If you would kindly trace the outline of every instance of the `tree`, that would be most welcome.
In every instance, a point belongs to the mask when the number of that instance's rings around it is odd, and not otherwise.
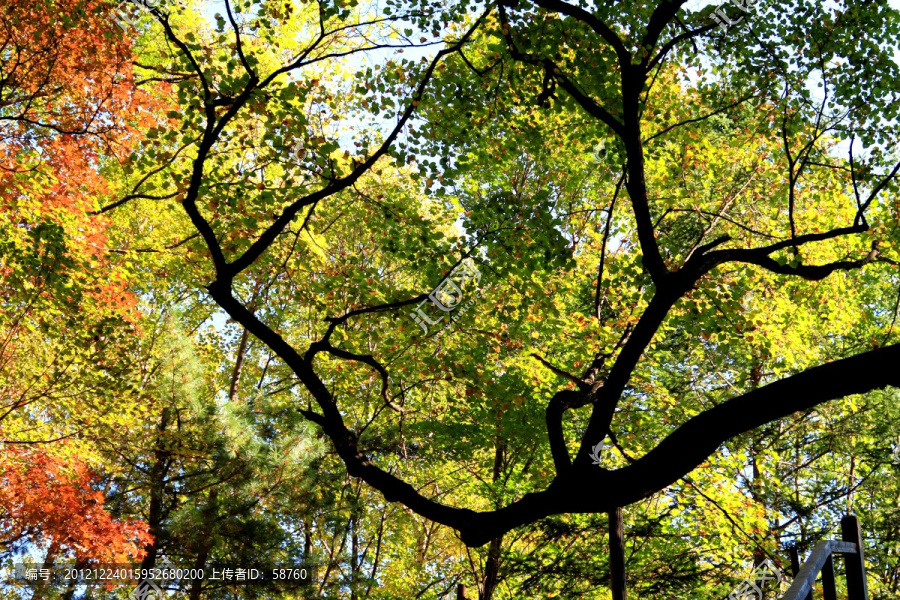
[[[737,17],[735,5],[692,11],[681,1],[638,2],[622,7],[542,0],[489,3],[229,2],[212,19],[192,6],[133,7],[139,20],[118,24],[108,3],[56,0],[3,5],[0,84],[3,170],[0,174],[0,420],[9,450],[0,462],[4,535],[74,550],[106,539],[115,552],[143,545],[145,567],[162,556],[200,568],[212,561],[301,557],[322,562],[318,594],[335,598],[447,596],[596,595],[607,588],[621,600],[627,560],[632,597],[672,598],[700,585],[707,596],[724,593],[746,563],[827,537],[839,514],[853,505],[872,529],[878,593],[896,590],[895,468],[887,464],[896,430],[897,384],[897,213],[895,13],[883,3],[776,2],[746,14],[738,27],[722,27],[721,10]],[[469,281],[430,298],[425,292],[462,267]],[[304,419],[328,437],[330,451],[318,458]],[[222,591],[194,583],[183,590],[192,599]],[[91,517],[69,531],[60,517],[79,511]],[[52,498],[69,509],[57,514],[37,499]],[[154,541],[142,535],[135,519],[145,519]]]
[[[627,12],[539,0],[493,5],[463,26],[462,5],[445,16],[454,25],[432,61],[384,64],[379,76],[364,74],[353,89],[375,89],[381,97],[359,102],[374,112],[396,105],[399,118],[373,151],[341,154],[342,141],[317,136],[309,107],[333,105],[340,82],[325,90],[320,80],[293,74],[343,54],[387,46],[341,38],[342,31],[374,26],[361,8],[319,5],[323,33],[298,49],[277,37],[287,26],[312,15],[269,12],[254,17],[247,4],[228,6],[215,39],[180,33],[173,17],[156,13],[163,34],[175,48],[166,70],[190,73],[177,88],[184,113],[172,116],[179,125],[156,133],[171,142],[184,136],[193,154],[169,170],[182,208],[204,243],[213,270],[207,290],[214,301],[289,367],[318,408],[301,411],[329,437],[349,473],[422,516],[457,530],[466,544],[478,546],[550,514],[608,512],[648,497],[683,478],[734,436],[826,402],[900,384],[889,303],[880,301],[865,310],[866,328],[888,334],[876,343],[835,346],[816,364],[784,358],[777,371],[738,382],[730,397],[658,429],[653,438],[634,445],[643,455],[616,469],[592,464],[591,449],[606,438],[619,447],[617,422],[639,407],[657,418],[669,413],[659,399],[636,386],[659,369],[673,335],[716,353],[738,348],[712,340],[724,320],[767,298],[764,282],[813,289],[817,282],[839,280],[849,289],[870,286],[870,273],[893,278],[896,211],[888,199],[896,190],[890,145],[896,140],[889,97],[897,87],[897,70],[889,51],[898,16],[882,2],[846,5],[832,11],[815,4],[774,4],[748,19],[748,33],[720,32],[708,9],[695,13],[672,1],[630,4]],[[309,234],[315,213],[373,172],[377,161],[440,148],[440,161],[421,160],[427,188],[466,174],[466,143],[491,130],[495,135],[479,154],[546,144],[541,136],[561,125],[575,128],[567,142],[602,137],[609,148],[606,207],[594,208],[589,225],[604,234],[587,245],[559,221],[552,177],[542,180],[550,192],[515,195],[508,177],[497,184],[504,194],[483,199],[481,224],[502,217],[527,236],[490,242],[475,238],[480,222],[467,221],[471,252],[498,276],[506,275],[522,298],[558,279],[582,287],[594,277],[594,294],[582,294],[581,316],[598,322],[593,336],[578,335],[580,360],[561,366],[539,359],[568,382],[545,402],[546,450],[555,470],[546,486],[515,491],[498,506],[456,506],[430,498],[377,464],[361,440],[361,430],[348,427],[342,403],[354,401],[343,387],[340,400],[331,387],[341,366],[363,365],[375,374],[387,407],[402,390],[398,370],[364,349],[366,336],[385,330],[376,319],[404,311],[426,299],[426,294],[398,291],[376,301],[347,299],[341,312],[329,313],[313,303],[322,324],[303,339],[289,340],[241,296],[281,253],[292,224]],[[763,160],[749,170],[733,169],[721,182],[696,168],[691,147],[668,141],[679,131],[690,141],[715,115],[733,119]],[[308,176],[296,186],[287,142],[298,133],[281,127],[290,117],[307,124],[300,161]],[[231,179],[241,140],[256,141],[251,159],[261,179]],[[572,456],[563,417],[588,409]],[[430,34],[437,8],[415,4],[407,16]],[[464,121],[459,108],[442,120],[435,117],[454,89],[473,117]],[[880,66],[849,83],[846,77],[859,63],[865,46]],[[506,407],[524,394],[488,384],[481,389]],[[395,147],[420,104],[432,118]],[[504,343],[524,352],[535,330],[519,327]],[[469,383],[498,368],[474,352]],[[502,419],[503,409],[479,431],[483,449]],[[524,269],[536,268],[541,281],[514,285]],[[460,261],[449,259],[429,269],[430,276]],[[247,36],[252,30],[273,46],[264,48]],[[728,304],[723,316],[704,295]],[[413,331],[401,343],[424,346]],[[483,338],[503,337],[498,322]],[[277,66],[274,58],[293,54],[300,57]],[[690,101],[674,105],[673,87]],[[318,286],[319,275],[302,279],[302,285]],[[808,81],[821,82],[821,93],[810,93]],[[407,270],[427,264],[420,253]],[[774,290],[778,302],[793,302],[780,290]],[[324,277],[348,276],[339,270],[327,270]],[[502,151],[494,167],[504,176]],[[360,133],[358,149],[372,147]],[[835,153],[847,141],[847,159]],[[435,246],[449,251],[456,240]],[[674,198],[660,191],[675,187]]]
[[[141,568],[154,568],[164,559],[183,569],[209,569],[211,563],[246,564],[295,564],[301,544],[292,529],[298,507],[308,497],[308,486],[301,480],[308,461],[317,456],[315,445],[298,415],[295,427],[282,420],[280,435],[275,439],[264,418],[270,412],[278,412],[281,398],[269,398],[246,385],[240,386],[240,371],[217,371],[219,356],[204,353],[185,327],[186,316],[172,314],[170,307],[144,310],[145,339],[141,354],[133,364],[138,390],[136,401],[148,408],[144,419],[91,440],[106,459],[111,504],[118,514],[140,515],[154,537],[146,546]],[[199,579],[174,582],[190,598],[201,598],[201,594],[218,593],[220,582]],[[223,404],[222,397],[230,389],[229,404]],[[251,367],[243,375],[255,375]]]
[[[115,402],[122,390],[114,380],[126,367],[118,357],[138,330],[127,270],[104,254],[108,220],[92,213],[98,196],[107,192],[107,182],[100,172],[105,158],[125,151],[140,137],[133,125],[145,122],[150,100],[134,86],[126,44],[101,34],[107,27],[96,2],[76,0],[35,3],[9,1],[0,10],[0,221],[0,415],[3,449],[0,467],[4,485],[0,501],[4,558],[23,547],[45,548],[49,563],[67,553],[79,560],[124,560],[127,555],[140,556],[150,538],[141,522],[117,518],[105,510],[98,478],[96,456],[80,437],[88,427],[120,421],[129,413]]]
[[[47,543],[49,553],[55,556],[70,552],[78,559],[89,559],[116,563],[143,556],[143,546],[151,541],[146,524],[139,521],[123,521],[112,518],[103,508],[103,494],[92,487],[97,477],[88,471],[84,464],[70,459],[65,463],[45,453],[13,446],[4,448],[6,454],[0,472],[0,481],[3,485],[0,494],[0,529],[3,533],[2,546],[7,547],[26,539],[33,544]]]

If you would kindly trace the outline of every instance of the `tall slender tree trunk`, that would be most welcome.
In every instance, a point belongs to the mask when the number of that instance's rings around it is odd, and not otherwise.
[[[358,516],[356,513],[356,507],[354,507],[350,520],[351,538],[351,553],[350,557],[351,577],[351,583],[350,588],[351,596],[351,600],[358,600],[358,593],[360,560],[359,553]]]
[[[313,532],[308,518],[303,518],[303,525],[304,538],[303,549],[303,562],[308,565],[311,561],[312,555],[312,542]]]
[[[59,547],[55,539],[51,541],[51,542],[43,562],[43,569],[52,569],[53,566],[59,553]],[[43,600],[45,597],[45,592],[49,589],[46,585],[42,587],[35,587],[31,600]]]
[[[238,349],[234,368],[232,374],[228,397],[233,402],[236,396],[239,382],[246,354],[249,338],[249,331],[245,328],[242,333]]]
[[[166,475],[169,468],[169,453],[163,440],[163,434],[168,426],[171,413],[167,407],[162,413],[157,429],[156,447],[154,451],[154,458],[150,473],[150,501],[147,520],[149,532],[154,538],[153,542],[145,546],[146,554],[141,563],[141,569],[153,569],[157,560],[162,534],[164,488]]]
[[[76,589],[78,586],[78,582],[76,578],[72,578],[69,582],[65,591],[60,597],[60,600],[73,600]],[[74,567],[78,569],[84,568],[87,564],[85,560],[76,560]]]
[[[489,545],[488,556],[485,565],[483,592],[480,597],[480,600],[492,600],[495,591],[499,583],[500,559],[500,553],[503,537],[492,539]]]
[[[380,519],[376,542],[375,555],[372,564],[372,568],[369,577],[369,582],[366,587],[364,598],[368,598],[372,589],[373,584],[376,580],[376,575],[379,568],[382,549],[384,531],[384,527],[387,517],[387,513],[385,510],[382,514]]]
[[[485,564],[484,573],[480,596],[480,600],[492,600],[495,591],[499,583],[499,579],[501,560],[500,560],[503,536],[500,536],[490,541],[488,551],[488,555]],[[498,434],[496,441],[495,448],[495,455],[492,478],[495,483],[500,479],[502,472],[505,443]]]
[[[609,521],[609,550],[610,584],[612,595],[612,600],[627,600],[625,560],[624,531],[623,514],[621,506],[608,513]]]
[[[212,488],[210,491],[207,503],[203,511],[203,519],[204,531],[201,538],[198,552],[193,565],[194,569],[201,570],[206,569],[210,551],[212,547],[214,538],[212,532],[216,516],[218,512],[218,489]],[[191,583],[189,594],[189,600],[199,600],[202,592],[202,579],[194,579]]]

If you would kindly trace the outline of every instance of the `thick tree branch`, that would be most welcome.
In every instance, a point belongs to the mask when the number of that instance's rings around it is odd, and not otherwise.
[[[762,425],[811,408],[826,402],[891,386],[900,388],[900,343],[818,366],[754,390],[725,402],[690,419],[662,441],[651,451],[632,465],[604,476],[602,486],[623,487],[625,504],[636,501],[670,485],[694,469],[711,455],[722,443]]]
[[[545,60],[545,68],[559,84],[587,113],[601,121],[608,126],[617,134],[621,136],[624,135],[624,131],[623,124],[592,98],[579,90],[577,86],[550,60]]]
[[[590,461],[589,453],[591,446],[604,438],[608,432],[618,402],[642,354],[675,303],[694,283],[699,274],[683,272],[678,275],[678,286],[670,285],[664,290],[658,289],[624,344],[601,388],[596,391],[593,400],[594,404],[589,422],[582,437],[580,447],[575,460],[575,467],[588,465]]]
[[[666,0],[659,3],[652,14],[647,26],[647,30],[640,45],[646,48],[652,48],[656,47],[660,37],[665,29],[675,18],[682,5],[688,0]],[[644,62],[650,63],[649,53]]]
[[[545,414],[545,419],[551,453],[556,471],[558,476],[564,476],[570,469],[572,464],[563,433],[562,424],[562,417],[565,411],[571,408],[578,408],[587,403],[589,397],[587,393],[564,389],[556,393],[549,402]]]
[[[582,22],[589,26],[612,47],[621,63],[630,64],[631,60],[631,55],[618,35],[605,23],[591,13],[584,9],[559,0],[535,0],[536,5],[546,10],[563,14]]]
[[[722,443],[762,425],[826,402],[891,386],[900,387],[900,345],[894,345],[816,367],[774,383],[756,389],[693,417],[663,440],[651,451],[633,463],[619,470],[609,471],[588,464],[584,468],[573,467],[566,476],[559,477],[544,491],[526,495],[520,500],[501,509],[474,515],[472,528],[461,530],[463,542],[473,546],[482,545],[497,536],[543,517],[566,512],[577,513],[603,512],[617,506],[625,506],[648,497],[684,477],[714,453]]]
[[[208,285],[208,291],[215,301],[234,319],[275,352],[297,376],[318,404],[322,412],[300,411],[320,426],[333,443],[338,454],[345,464],[350,475],[360,478],[383,494],[387,501],[400,502],[415,512],[429,519],[455,528],[461,531],[469,529],[474,511],[446,506],[424,497],[409,484],[388,473],[369,461],[358,445],[358,436],[347,428],[334,399],[324,382],[315,374],[310,364],[289,344],[277,333],[263,323],[232,294],[229,286],[218,281]]]
[[[625,147],[627,159],[626,169],[627,175],[626,188],[635,218],[638,237],[643,257],[643,263],[655,284],[661,286],[668,273],[655,237],[655,232],[649,205],[649,197],[645,179],[644,158],[640,119],[640,95],[644,85],[644,73],[632,73],[633,69],[628,69],[622,74],[624,135],[622,137]]]

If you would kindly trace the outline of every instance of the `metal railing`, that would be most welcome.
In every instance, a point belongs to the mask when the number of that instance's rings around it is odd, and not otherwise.
[[[862,536],[858,520],[855,516],[849,515],[843,518],[841,522],[842,541],[832,540],[819,542],[813,549],[808,559],[798,571],[798,561],[796,552],[792,551],[792,569],[794,573],[794,581],[781,600],[814,600],[812,591],[821,572],[823,599],[828,600],[837,600],[837,594],[833,564],[833,555],[838,554],[843,555],[847,587],[847,600],[868,600]]]

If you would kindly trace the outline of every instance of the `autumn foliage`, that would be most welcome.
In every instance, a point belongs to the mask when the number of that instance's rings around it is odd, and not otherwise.
[[[70,551],[77,558],[89,558],[109,562],[123,562],[133,558],[140,559],[144,553],[143,547],[153,541],[143,522],[115,519],[105,511],[103,494],[91,487],[98,478],[80,461],[71,459],[61,460],[41,450],[22,449],[16,446],[6,445],[0,467],[0,544],[7,545],[27,535],[33,543],[44,543],[60,552]]]
[[[836,537],[846,511],[864,523],[872,598],[900,598],[900,369],[900,119],[900,14],[888,2],[763,2],[728,29],[715,19],[739,7],[672,0],[636,2],[371,0],[178,2],[130,0],[8,0],[0,3],[0,569],[27,553],[48,564],[63,558],[211,570],[215,564],[316,564],[314,597],[336,600],[414,598],[624,598],[626,582],[641,600],[724,597],[764,557],[786,570],[789,556]],[[194,600],[223,598],[222,581],[173,581],[167,593]],[[295,598],[280,582],[273,590],[231,589],[233,598]]]
[[[83,396],[58,396],[53,390],[72,385],[72,374],[92,368],[105,368],[89,341],[107,339],[114,327],[137,330],[136,296],[128,288],[129,274],[109,259],[107,230],[111,222],[97,210],[101,201],[112,193],[103,167],[123,161],[136,145],[157,106],[148,93],[134,84],[130,43],[117,34],[108,16],[109,4],[93,0],[6,1],[0,9],[0,181],[0,420],[5,428],[0,439],[19,442],[28,422],[33,424],[49,409],[67,412],[62,399]],[[86,557],[116,560],[143,554],[141,549],[150,539],[143,523],[116,520],[104,510],[103,494],[90,487],[96,479],[76,444],[69,448],[65,460],[35,444],[27,449],[5,443],[0,465],[0,549],[21,540]]]

